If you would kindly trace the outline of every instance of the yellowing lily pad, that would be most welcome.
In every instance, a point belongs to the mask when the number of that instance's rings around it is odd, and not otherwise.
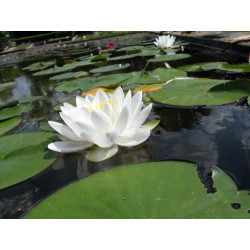
[[[160,84],[144,85],[142,85],[134,89],[133,92],[136,93],[139,91],[141,91],[145,93],[156,91],[160,90],[163,87],[164,83],[162,83]]]
[[[95,95],[98,90],[102,90],[107,93],[112,93],[116,90],[114,89],[109,89],[101,87],[97,87],[97,88],[92,89],[88,91],[82,93],[83,98],[84,97],[89,94],[94,95]]]

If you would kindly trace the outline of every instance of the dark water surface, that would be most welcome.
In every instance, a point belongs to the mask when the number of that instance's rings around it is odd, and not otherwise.
[[[103,162],[97,163],[88,162],[81,153],[67,154],[60,154],[53,164],[37,175],[19,184],[0,190],[0,218],[21,218],[31,209],[42,200],[59,189],[73,182],[97,172],[126,164],[151,161],[172,160],[192,161],[198,164],[198,175],[207,188],[209,192],[213,191],[210,175],[212,165],[217,166],[227,173],[232,176],[239,190],[250,190],[250,135],[249,108],[245,105],[241,106],[234,104],[218,106],[212,108],[206,107],[195,109],[170,108],[165,106],[155,105],[147,121],[160,119],[160,124],[150,137],[148,141],[141,145],[131,148],[119,148],[119,153],[113,157]],[[42,121],[57,120],[58,114],[51,109],[70,97],[82,94],[79,90],[71,94],[58,93],[53,89],[58,85],[54,82],[48,81],[49,77],[34,77],[29,73],[20,70],[24,67],[37,60],[33,59],[16,64],[0,69],[0,82],[16,81],[17,85],[0,92],[0,104],[19,98],[41,95],[44,99],[34,102],[32,112],[23,116],[23,122],[8,134],[40,130],[34,118],[43,118]],[[196,48],[189,45],[184,52],[192,54],[192,58],[170,65],[174,67],[186,64],[205,61],[226,61],[232,63],[246,62],[238,55],[226,55],[222,58],[220,54],[214,50]],[[96,51],[96,47],[107,43],[107,39],[90,43],[87,52],[82,53],[80,49],[66,50],[63,54],[61,51],[51,55],[48,59],[55,58],[69,58],[73,59],[80,56],[89,54]],[[222,79],[230,79],[249,78],[249,74],[230,74],[214,71],[188,74],[188,76]],[[137,58],[125,61],[131,63],[131,68],[124,70],[123,72],[137,71],[143,69],[146,63],[145,58],[140,59]],[[152,40],[153,35],[135,37],[117,41],[119,45],[137,43]],[[152,70],[160,65],[152,65],[146,70]],[[85,66],[84,70],[88,70]]]

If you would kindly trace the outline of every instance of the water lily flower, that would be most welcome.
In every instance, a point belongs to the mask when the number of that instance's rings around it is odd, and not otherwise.
[[[142,91],[138,92],[132,97],[130,89],[125,96],[121,87],[118,87],[113,94],[106,94],[102,89],[98,90],[95,96],[88,94],[85,98],[78,96],[76,98],[76,107],[66,103],[61,107],[60,116],[66,125],[57,122],[49,121],[49,125],[59,133],[68,139],[67,140],[50,143],[47,147],[54,151],[65,153],[77,152],[90,147],[96,145],[93,150],[87,153],[86,158],[93,161],[100,161],[109,158],[118,152],[118,145],[126,147],[131,147],[142,143],[148,139],[151,131],[160,121],[155,121],[142,125],[145,121],[150,113],[152,108],[152,103],[143,108],[142,97]]]
[[[163,49],[165,48],[172,47],[173,43],[174,44],[176,37],[168,35],[167,36],[165,35],[161,36],[159,36],[154,43],[157,46]]]
[[[108,49],[114,49],[115,45],[114,43],[108,43],[107,46]]]

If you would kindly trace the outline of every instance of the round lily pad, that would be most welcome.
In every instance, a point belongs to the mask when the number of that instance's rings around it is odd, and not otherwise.
[[[56,134],[52,133],[42,132],[29,132],[27,133],[23,133],[4,136],[0,138],[0,189],[17,183],[23,181],[28,178],[38,173],[50,165],[55,159],[57,154],[54,152],[47,150],[47,145],[52,141]]]
[[[120,64],[110,65],[98,68],[93,69],[88,72],[95,73],[101,73],[115,71],[124,69],[129,67],[131,65],[128,63],[124,64]]]
[[[17,126],[22,122],[22,119],[18,118],[19,117],[16,117],[12,118],[8,120],[1,122],[0,123],[0,136],[16,127]]]
[[[185,59],[191,57],[189,54],[168,54],[166,55],[159,55],[155,56],[155,58],[149,60],[149,62],[166,62],[178,60]]]
[[[0,90],[3,90],[5,88],[12,87],[17,83],[15,82],[9,82],[5,83],[0,83]]]
[[[237,72],[241,73],[246,72],[244,73],[250,72],[250,64],[248,63],[238,64],[234,65],[226,63],[222,63],[217,66],[217,69],[225,71],[233,72]]]
[[[183,70],[187,72],[197,72],[206,71],[215,70],[218,66],[219,64],[220,66],[221,62],[203,62],[194,64],[187,65],[183,65],[185,66],[178,67],[178,69]]]
[[[239,80],[233,81],[196,78],[185,78],[181,79],[175,79],[165,84],[163,88],[159,91],[150,93],[149,96],[154,101],[165,104],[179,106],[185,106],[208,105],[206,106],[220,105],[232,103],[245,96],[248,96],[250,84],[250,80]]]
[[[22,69],[22,70],[26,70],[32,72],[37,71],[44,70],[48,68],[53,65],[55,65],[56,61],[49,61],[47,62],[40,62],[34,63]]]
[[[49,80],[54,80],[61,81],[73,78],[78,78],[83,77],[88,75],[88,73],[84,71],[79,71],[77,72],[70,72],[57,75],[49,78]]]
[[[65,187],[43,201],[29,213],[24,218],[63,218],[78,219],[82,218],[109,219],[137,219],[196,218],[249,218],[250,214],[246,212],[250,204],[249,196],[246,191],[237,192],[236,187],[231,178],[219,169],[215,167],[213,169],[213,178],[215,187],[218,191],[213,194],[207,194],[206,190],[197,175],[195,164],[183,162],[155,162],[131,165],[116,168],[98,173]],[[234,209],[230,204],[234,202],[241,203],[241,209]]]

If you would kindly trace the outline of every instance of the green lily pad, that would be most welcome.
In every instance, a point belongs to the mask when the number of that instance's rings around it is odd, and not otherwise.
[[[9,108],[4,109],[0,111],[0,121],[8,119],[13,117],[18,116],[23,113],[28,112],[30,109],[31,111],[32,106],[31,105],[27,105],[19,104],[19,105]]]
[[[61,67],[56,66],[56,65],[52,68],[45,70],[34,73],[33,76],[40,76],[56,74],[67,71],[80,67],[88,66],[94,64],[89,60],[84,60],[86,61],[81,61],[72,63],[70,64],[66,64]]]
[[[49,122],[40,122],[39,124],[39,128],[44,131],[50,132],[54,132],[55,130],[47,123]]]
[[[55,159],[57,154],[55,152],[46,150],[48,143],[52,142],[52,137],[56,136],[54,133],[40,132],[29,132],[27,133],[23,133],[4,136],[0,138],[0,189],[10,186],[29,178],[38,173],[50,165]]]
[[[34,63],[22,69],[22,70],[26,70],[32,72],[43,70],[47,69],[48,68],[53,65],[55,65],[56,61],[49,61],[47,62],[40,62]]]
[[[72,97],[74,98],[71,98],[65,101],[66,102],[74,106],[76,106],[76,97]],[[63,106],[63,103],[61,103],[53,107],[53,110],[59,112],[60,111],[60,107]]]
[[[2,90],[9,87],[13,87],[16,83],[17,82],[9,82],[5,83],[0,83],[0,90]]]
[[[208,71],[217,69],[218,65],[222,64],[220,63],[222,62],[203,62],[194,64],[187,65],[183,65],[185,66],[178,67],[178,69],[183,70],[187,72],[195,72]]]
[[[159,55],[155,56],[155,58],[149,60],[149,62],[166,62],[179,60],[184,59],[191,57],[189,54],[168,54],[166,55]]]
[[[99,73],[110,72],[124,69],[130,67],[130,64],[128,63],[124,64],[120,64],[110,65],[98,68],[93,69],[88,72],[92,73]]]
[[[35,96],[26,98],[21,98],[17,101],[20,101],[18,102],[22,104],[27,103],[31,103],[31,102],[39,100],[39,99],[43,97],[41,96]]]
[[[78,78],[79,76],[79,78],[83,76],[86,76],[87,74],[87,72],[83,71],[80,71],[76,72],[70,72],[57,75],[49,78],[49,80],[52,80],[61,81],[73,78]]]
[[[213,178],[215,187],[218,191],[213,194],[207,194],[203,185],[197,175],[195,164],[169,161],[170,162],[156,162],[137,164],[120,167],[95,174],[70,185],[60,190],[43,201],[36,207],[27,214],[25,218],[33,219],[36,218],[66,218],[77,219],[84,218],[107,219],[135,219],[196,218],[249,218],[250,214],[247,211],[250,205],[250,199],[247,191],[242,191],[238,192],[232,179],[218,168],[213,167]],[[231,204],[239,202],[241,209],[234,209]]]
[[[72,92],[78,89],[82,91],[87,91],[94,88],[99,87],[115,87],[123,84],[123,82],[131,77],[132,77],[132,73],[123,73],[119,74],[114,74],[106,76],[102,76],[94,78],[90,78],[88,77],[70,81],[62,84],[56,87],[55,90],[59,92]]]
[[[114,61],[125,60],[137,57],[139,55],[135,54],[131,54],[129,55],[125,55],[113,57],[109,58],[109,61]]]
[[[204,105],[211,106],[216,105],[220,105],[232,103],[241,98],[249,95],[250,80],[239,80],[233,81],[196,78],[185,78],[183,79],[175,79],[169,82],[159,91],[150,93],[149,96],[153,100],[164,104],[180,106],[187,106]]]
[[[186,72],[184,72],[184,71],[172,68],[168,69],[169,68],[157,68],[157,69],[153,71],[150,73],[145,73],[142,71],[133,73],[133,77],[129,78],[129,79],[124,81],[123,83],[124,85],[133,84],[147,84],[162,83],[170,80],[171,79],[178,77],[184,77],[186,76]]]
[[[243,73],[243,72],[245,73],[250,72],[250,65],[249,63],[245,63],[241,64],[233,65],[226,63],[222,63],[217,66],[217,69],[230,72],[236,72]]]
[[[8,120],[1,122],[0,123],[0,136],[16,127],[18,125],[22,122],[22,119],[18,118],[19,117],[16,117],[12,118]]]
[[[134,52],[141,51],[145,49],[145,47],[143,46],[127,46],[129,47],[125,47],[115,50],[119,52],[121,51],[132,52]]]
[[[19,104],[19,101],[18,100],[14,100],[9,102],[8,102],[1,105],[0,106],[0,110],[7,108],[10,108],[15,106]]]

